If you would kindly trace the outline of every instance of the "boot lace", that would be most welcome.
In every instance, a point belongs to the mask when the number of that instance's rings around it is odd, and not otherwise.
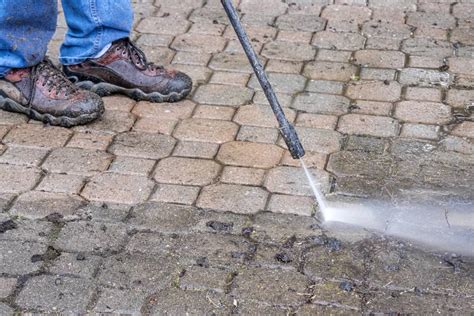
[[[47,88],[48,92],[56,91],[56,95],[64,92],[65,97],[79,90],[50,60],[46,58],[46,59],[38,64],[32,68],[31,73],[31,78],[30,95],[28,101],[28,105],[31,105],[32,100],[34,97],[36,90],[36,83],[40,77],[44,78],[42,86]]]
[[[128,55],[133,63],[138,69],[143,70],[161,70],[165,68],[161,65],[157,65],[151,62],[148,62],[145,53],[132,42],[128,38],[121,41],[120,45],[117,45],[116,50],[122,52],[123,57],[124,56]]]

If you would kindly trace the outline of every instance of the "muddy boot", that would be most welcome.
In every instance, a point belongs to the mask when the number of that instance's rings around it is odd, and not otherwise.
[[[186,97],[192,89],[192,81],[186,74],[172,70],[167,70],[160,66],[147,62],[145,54],[128,39],[122,39],[114,42],[104,55],[98,58],[89,59],[83,63],[75,65],[64,66],[64,71],[68,76],[71,81],[75,82],[80,87],[91,90],[101,96],[105,96],[117,93],[124,94],[137,101],[144,100],[154,102],[173,102],[178,101]]]
[[[0,109],[8,111],[22,113],[28,115],[30,118],[54,125],[69,127],[87,123],[92,121],[99,117],[104,111],[103,103],[100,97],[93,93],[78,88],[66,78],[67,77],[49,61],[46,60],[33,67],[18,69],[12,69],[6,74],[4,78],[0,78]]]

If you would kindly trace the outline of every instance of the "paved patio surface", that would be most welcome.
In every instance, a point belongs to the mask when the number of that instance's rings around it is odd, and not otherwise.
[[[0,112],[0,315],[12,315],[14,311],[191,315],[289,315],[397,313],[470,315],[474,309],[474,259],[454,254],[428,251],[405,241],[364,231],[347,235],[325,229],[313,215],[318,211],[298,161],[291,160],[280,138],[274,117],[217,0],[132,1],[137,10],[134,37],[150,58],[189,73],[196,85],[189,99],[175,104],[152,104],[115,96],[105,98],[106,112],[102,119],[91,125],[68,129],[45,126],[16,114]],[[331,198],[391,199],[427,191],[431,200],[459,199],[471,204],[474,199],[474,119],[474,1],[463,0],[240,0],[239,8],[253,43],[263,61],[289,119],[296,125],[308,154],[304,158]],[[51,44],[50,56],[56,56],[66,25],[61,14],[57,33]]]

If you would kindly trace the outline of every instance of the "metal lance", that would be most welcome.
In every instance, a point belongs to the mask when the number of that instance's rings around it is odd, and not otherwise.
[[[291,155],[295,159],[302,158],[305,154],[304,149],[299,139],[295,129],[288,121],[284,113],[273,89],[261,64],[240,21],[239,17],[233,5],[231,0],[220,0],[230,21],[248,58],[256,76],[277,119],[279,126],[280,132],[286,144]]]

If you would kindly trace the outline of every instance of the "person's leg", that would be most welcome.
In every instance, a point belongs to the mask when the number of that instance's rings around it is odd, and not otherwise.
[[[166,70],[147,61],[145,54],[132,43],[129,38],[133,21],[133,14],[130,0],[62,0],[67,22],[69,29],[67,33],[65,42],[61,50],[61,55],[60,59],[64,66],[63,69],[70,79],[77,82],[78,86],[92,91],[102,96],[118,93],[124,94],[136,100],[146,100],[156,102],[170,102],[180,100],[188,95],[192,88],[192,81],[186,74],[172,70]],[[97,54],[105,50],[103,55]]]
[[[49,61],[45,57],[47,46],[55,30],[57,17],[57,0],[0,0],[0,109],[8,111],[26,114],[33,119],[38,120],[54,125],[58,125],[67,127],[87,123],[99,117],[104,111],[103,101],[96,94],[79,89],[67,79],[65,75]]]
[[[133,20],[133,12],[130,0],[62,0],[62,2],[68,28],[65,39],[60,51],[60,60],[63,65],[69,65],[81,63],[90,58],[95,56],[105,47],[114,41],[128,37],[131,31]]]
[[[23,68],[33,66],[37,64],[43,60],[47,50],[47,46],[53,35],[56,27],[57,17],[57,4],[56,0],[4,0],[0,2],[0,77],[3,77],[11,68]]]

